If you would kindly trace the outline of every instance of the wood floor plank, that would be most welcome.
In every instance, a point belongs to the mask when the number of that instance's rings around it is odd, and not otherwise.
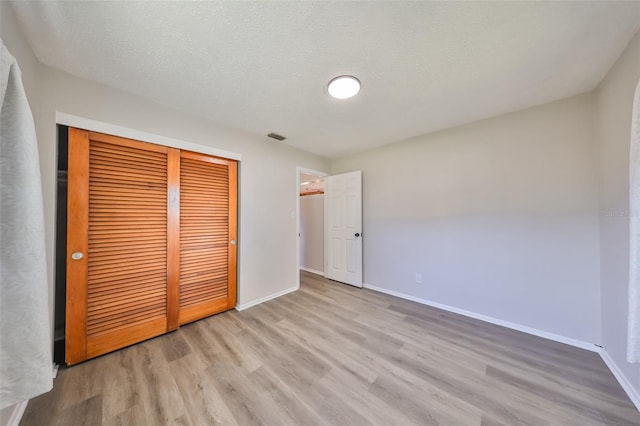
[[[640,425],[640,415],[598,354],[391,296],[330,281],[302,271],[300,290],[244,311],[230,311],[183,326],[176,331],[71,367],[60,369],[51,392],[30,400],[20,424],[24,426],[40,425],[399,425],[509,426],[516,425]]]
[[[327,344],[331,336],[327,334],[325,339],[318,337],[309,335],[309,328],[304,328],[304,326],[290,320],[283,320],[278,324],[282,329],[288,332],[289,336],[304,345],[311,351],[317,354],[334,368],[342,369],[345,372],[366,382],[371,383],[377,378],[378,372],[374,369],[369,367],[366,362],[359,358],[341,351],[331,350],[332,346]],[[343,341],[341,343],[346,345],[348,343]]]
[[[256,392],[251,382],[248,374],[241,370],[233,368],[233,364],[229,363],[228,360],[220,360],[214,364],[206,371],[209,375],[214,377],[213,384],[220,394],[225,395],[225,401],[239,424],[242,425],[263,425],[285,423],[285,419],[279,417],[277,408],[270,404],[265,399],[261,393]]]
[[[182,334],[178,333],[169,333],[165,339],[159,339],[159,342],[161,342],[164,355],[167,362],[171,362],[176,360],[191,353],[191,350],[185,339]]]
[[[140,402],[139,395],[136,390],[136,382],[131,377],[134,366],[136,350],[133,348],[127,348],[114,354],[115,356],[99,358],[102,360],[107,360],[105,367],[108,373],[104,377],[103,387],[102,391],[103,401],[102,414],[104,419],[114,419],[115,424],[119,422],[115,420],[117,418],[124,420],[130,417],[135,418],[136,411],[136,407]]]
[[[498,379],[530,394],[536,395],[561,406],[560,408],[566,407],[571,409],[575,414],[585,418],[592,422],[596,423],[613,424],[621,426],[637,425],[637,412],[633,412],[622,408],[611,406],[605,402],[594,398],[589,398],[585,393],[574,392],[570,389],[566,389],[561,386],[545,386],[536,381],[535,377],[523,378],[492,366],[487,366],[487,377],[499,378]]]
[[[268,399],[268,403],[278,410],[280,416],[275,424],[288,423],[295,425],[304,424],[323,424],[324,422],[322,418],[302,402],[290,388],[274,385],[278,383],[277,377],[267,368],[262,366],[250,373],[250,381],[255,387],[257,391]]]
[[[57,425],[64,426],[69,425],[90,426],[102,423],[102,404],[103,406],[102,396],[93,396],[61,411],[53,420],[50,420],[43,424]]]
[[[185,409],[192,425],[238,425],[236,419],[223,398],[214,385],[215,377],[205,374],[205,372],[209,366],[202,364],[202,360],[194,353],[192,353],[175,361],[174,365],[181,370],[181,374],[175,376],[176,382],[185,404]]]
[[[225,327],[214,327],[209,324],[204,324],[208,329],[212,337],[222,348],[224,359],[228,359],[236,367],[241,369],[246,373],[252,372],[261,366],[262,362],[260,356],[253,352],[242,338],[247,335],[221,332]],[[212,365],[217,363],[217,359],[213,359]]]

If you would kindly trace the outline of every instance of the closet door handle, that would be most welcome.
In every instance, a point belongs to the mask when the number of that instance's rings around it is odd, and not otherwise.
[[[236,244],[236,240],[234,239],[233,238],[230,242],[231,245],[235,245]]]
[[[74,260],[81,260],[84,256],[85,255],[81,252],[75,252],[71,254],[71,258]]]

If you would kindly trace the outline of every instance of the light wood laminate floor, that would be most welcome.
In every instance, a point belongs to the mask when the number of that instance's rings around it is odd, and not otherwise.
[[[58,372],[53,391],[30,401],[20,425],[235,425],[313,425],[318,424],[355,425],[640,425],[640,415],[597,354],[371,291],[332,282],[312,274],[302,273],[301,290],[241,312],[231,311],[182,327],[177,331]]]

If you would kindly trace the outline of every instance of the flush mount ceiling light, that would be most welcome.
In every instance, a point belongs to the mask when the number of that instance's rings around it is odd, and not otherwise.
[[[329,82],[328,87],[328,91],[331,96],[338,99],[346,99],[352,97],[358,93],[360,89],[360,81],[356,77],[348,75],[343,75],[334,78]]]

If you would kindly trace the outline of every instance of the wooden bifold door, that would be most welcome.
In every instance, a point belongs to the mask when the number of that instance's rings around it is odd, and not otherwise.
[[[236,161],[69,127],[68,140],[69,146],[67,244],[67,277],[65,361],[70,365],[176,329],[181,325],[235,307],[236,301],[237,173]]]

